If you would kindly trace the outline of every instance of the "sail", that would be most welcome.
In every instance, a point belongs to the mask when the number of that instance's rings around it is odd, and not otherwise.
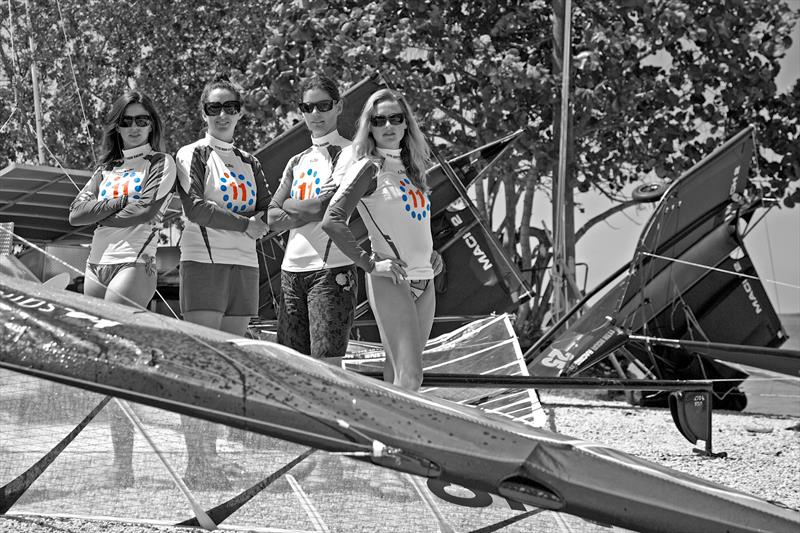
[[[423,352],[423,373],[441,373],[454,372],[485,376],[527,376],[528,372],[520,347],[508,315],[502,314],[483,318],[429,340]],[[493,413],[536,427],[545,427],[546,416],[535,389],[511,390],[494,387],[461,389],[451,388],[423,387],[421,392],[467,405],[476,406]],[[380,376],[385,359],[385,353],[379,344],[351,342],[346,356],[341,363],[344,369]]]

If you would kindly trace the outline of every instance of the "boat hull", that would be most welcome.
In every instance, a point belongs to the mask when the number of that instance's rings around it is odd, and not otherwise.
[[[363,459],[390,468],[499,495],[522,503],[574,514],[586,519],[642,531],[798,531],[800,514],[733,490],[650,463],[609,448],[521,424],[469,407],[406,391],[298,354],[270,342],[233,338],[221,332],[19,280],[0,276],[0,366],[14,370],[331,451],[373,453]]]

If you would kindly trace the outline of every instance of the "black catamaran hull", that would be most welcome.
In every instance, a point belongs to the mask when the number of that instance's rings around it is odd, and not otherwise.
[[[612,449],[501,419],[475,409],[405,391],[300,355],[272,343],[234,338],[213,330],[22,281],[0,276],[0,361],[2,367],[184,413],[332,451],[374,451],[371,460],[377,464],[500,495],[516,501],[641,531],[798,531],[800,514],[733,490],[650,463]]]
[[[751,128],[737,134],[689,170],[667,189],[641,234],[628,272],[590,308],[567,327],[553,328],[526,355],[531,374],[544,377],[577,375],[622,347],[619,353],[634,357],[658,379],[714,379],[719,407],[742,409],[741,394],[730,394],[748,375],[740,369],[727,365],[726,361],[798,375],[798,360],[796,354],[772,352],[787,339],[737,228],[742,220],[749,220],[759,203],[758,197],[748,192],[749,167],[754,148]],[[645,337],[656,337],[665,342],[641,343]]]

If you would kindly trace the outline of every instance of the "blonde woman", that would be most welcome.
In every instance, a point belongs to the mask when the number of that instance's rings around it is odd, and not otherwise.
[[[422,380],[422,352],[431,330],[435,309],[434,277],[441,269],[441,256],[433,250],[430,222],[431,211],[426,175],[430,160],[430,150],[406,102],[398,93],[384,89],[373,94],[367,101],[361,113],[350,153],[342,156],[348,158],[347,170],[340,186],[330,203],[323,220],[323,228],[342,252],[366,272],[368,298],[376,318],[387,359],[384,369],[384,379],[405,389],[419,390]],[[372,250],[371,254],[358,243],[347,225],[348,217],[357,208],[367,228]]]

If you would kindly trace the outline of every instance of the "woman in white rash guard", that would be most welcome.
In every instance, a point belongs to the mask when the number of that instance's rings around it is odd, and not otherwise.
[[[156,288],[156,252],[160,224],[175,185],[176,167],[172,157],[162,151],[162,122],[151,100],[140,91],[128,91],[113,103],[104,123],[101,164],[70,206],[69,221],[74,225],[96,224],[85,272],[84,294],[135,307],[145,307],[152,298]],[[134,481],[132,465],[133,427],[121,411],[112,404],[108,411],[114,454],[113,480],[119,486],[132,486]]]
[[[323,220],[323,228],[341,250],[366,272],[368,298],[374,312],[387,358],[384,370],[384,380],[410,390],[419,390],[422,380],[422,352],[431,330],[435,309],[434,277],[442,268],[441,256],[433,250],[430,222],[431,212],[426,175],[430,160],[430,150],[413,116],[402,97],[391,90],[382,89],[370,96],[361,113],[352,147],[352,155],[342,183],[330,203]],[[369,253],[361,247],[347,226],[348,217],[357,208],[367,228],[373,253]]]
[[[353,261],[338,249],[321,227],[322,217],[339,183],[330,177],[341,154],[351,141],[338,134],[337,123],[343,104],[336,83],[328,77],[315,75],[301,82],[299,93],[301,97],[299,107],[311,136],[312,146],[291,158],[287,164],[279,186],[272,198],[268,212],[268,222],[273,225],[288,218],[294,226],[290,231],[282,265],[277,341],[314,358],[343,357],[346,351],[357,301],[357,274]]]
[[[243,336],[251,318],[258,313],[259,277],[256,243],[270,229],[264,218],[270,199],[266,181],[259,160],[233,144],[236,125],[242,116],[242,91],[238,86],[221,77],[205,85],[201,98],[200,109],[207,128],[205,137],[181,148],[176,155],[179,188],[186,222],[181,239],[180,286],[181,310],[186,321]],[[243,474],[240,466],[223,460],[217,455],[215,425],[183,416],[184,433],[188,457],[184,481],[194,488],[225,489],[231,486],[229,477]]]

